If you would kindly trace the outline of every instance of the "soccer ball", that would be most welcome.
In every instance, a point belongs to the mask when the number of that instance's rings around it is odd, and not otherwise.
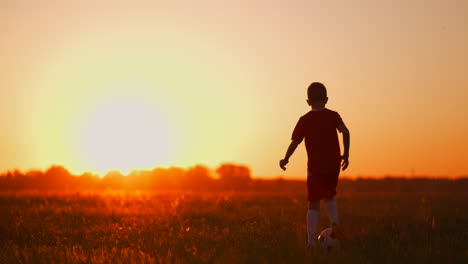
[[[340,249],[340,242],[335,235],[332,228],[327,228],[322,231],[318,237],[318,244],[320,248],[327,251],[336,250]]]

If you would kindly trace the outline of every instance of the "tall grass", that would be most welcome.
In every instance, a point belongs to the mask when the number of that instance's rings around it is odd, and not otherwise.
[[[322,253],[311,257],[306,254],[306,233],[305,218],[307,205],[305,194],[212,193],[208,194],[193,193],[139,194],[113,193],[115,194],[5,195],[0,195],[0,263],[308,263],[468,263],[468,194],[380,193],[345,193],[337,197],[342,228],[346,236],[342,250],[330,254]],[[321,210],[319,230],[328,227],[328,222],[325,211]]]

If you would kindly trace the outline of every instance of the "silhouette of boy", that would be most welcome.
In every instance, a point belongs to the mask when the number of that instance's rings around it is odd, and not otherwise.
[[[315,247],[316,243],[316,236],[320,204],[320,200],[324,200],[333,231],[337,234],[338,216],[337,204],[334,198],[336,194],[336,187],[340,171],[340,167],[344,170],[348,167],[349,163],[348,159],[349,155],[350,135],[348,130],[338,113],[324,107],[328,100],[326,88],[322,83],[314,82],[307,89],[308,98],[307,102],[313,109],[300,118],[292,134],[292,141],[288,148],[285,157],[279,163],[281,168],[285,170],[291,156],[304,138],[308,157],[308,173],[307,180],[309,207],[306,218],[307,222],[308,242],[308,247]],[[340,148],[336,129],[343,134],[344,153],[340,157]]]

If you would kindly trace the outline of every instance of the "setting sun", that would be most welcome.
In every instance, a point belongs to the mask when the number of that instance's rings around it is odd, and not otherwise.
[[[170,145],[172,140],[169,126],[162,115],[158,111],[142,98],[134,98],[124,97],[111,100],[96,107],[95,111],[83,125],[81,144],[83,156],[87,159],[89,164],[97,171],[103,172],[112,169],[116,169],[126,173],[135,168],[150,168],[165,161],[170,150]]]

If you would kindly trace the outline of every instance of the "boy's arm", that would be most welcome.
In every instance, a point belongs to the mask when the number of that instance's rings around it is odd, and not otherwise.
[[[342,123],[338,125],[338,130],[343,134],[343,138],[344,152],[342,158],[343,161],[341,165],[343,171],[348,167],[349,163],[349,157],[350,139],[350,135],[349,131],[345,125],[346,124]]]
[[[285,170],[286,170],[286,167],[284,167],[288,164],[289,160],[289,159],[294,152],[297,147],[301,142],[300,140],[292,140],[288,148],[285,156],[284,159],[280,160],[279,164],[282,169]]]

